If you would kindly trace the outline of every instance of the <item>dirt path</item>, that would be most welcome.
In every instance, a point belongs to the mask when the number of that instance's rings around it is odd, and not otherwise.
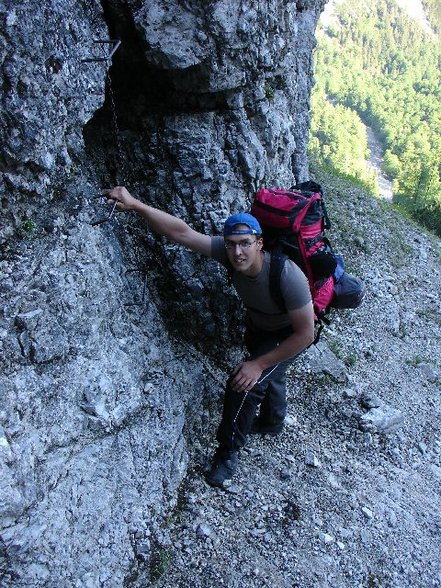
[[[368,140],[368,145],[370,152],[370,157],[366,164],[377,173],[377,181],[379,186],[380,194],[384,199],[391,201],[393,197],[392,183],[384,174],[382,170],[383,164],[383,146],[376,136],[372,128],[366,125],[366,128]]]

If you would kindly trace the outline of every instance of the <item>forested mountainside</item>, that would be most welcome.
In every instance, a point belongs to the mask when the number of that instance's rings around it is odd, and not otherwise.
[[[354,0],[344,0],[335,4],[332,18],[322,25],[318,33],[315,74],[317,83],[313,96],[313,117],[310,146],[311,157],[341,173],[353,176],[375,189],[375,179],[366,164],[368,153],[365,125],[369,125],[384,145],[384,172],[393,180],[395,199],[431,229],[441,234],[441,46],[439,34],[440,7],[438,2],[424,2],[426,27],[414,18],[395,0],[378,0],[368,3],[361,3]]]

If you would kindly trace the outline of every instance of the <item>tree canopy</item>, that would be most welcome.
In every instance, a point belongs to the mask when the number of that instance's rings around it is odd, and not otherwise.
[[[310,151],[312,157],[341,173],[353,176],[371,186],[375,186],[375,180],[366,165],[367,143],[365,124],[371,126],[384,145],[384,170],[394,182],[395,200],[407,208],[421,221],[441,235],[441,45],[438,31],[441,23],[441,8],[438,0],[426,0],[424,4],[432,30],[428,30],[409,17],[394,0],[374,0],[369,3],[360,3],[356,0],[346,0],[336,6],[333,23],[319,32],[316,54],[316,86],[313,94]]]

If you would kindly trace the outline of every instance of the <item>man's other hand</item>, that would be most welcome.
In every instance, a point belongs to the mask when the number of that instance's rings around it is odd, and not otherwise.
[[[257,382],[261,376],[262,370],[256,361],[251,360],[241,363],[235,367],[232,373],[233,377],[231,381],[231,386],[234,391],[241,392],[249,391]]]

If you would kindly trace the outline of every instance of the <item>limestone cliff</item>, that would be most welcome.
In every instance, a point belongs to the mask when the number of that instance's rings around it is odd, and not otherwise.
[[[198,230],[217,232],[227,214],[247,206],[254,189],[261,184],[289,184],[308,177],[306,146],[314,28],[325,0],[214,1],[178,0],[87,0],[4,1],[0,9],[2,81],[0,121],[1,221],[1,369],[0,449],[1,585],[23,587],[130,587],[132,573],[149,558],[153,544],[160,540],[162,519],[177,499],[177,490],[187,468],[187,448],[213,420],[210,406],[222,387],[218,372],[232,351],[226,350],[229,322],[234,323],[238,303],[224,288],[226,278],[214,265],[163,241],[129,215],[114,215],[106,223],[94,224],[110,214],[98,197],[103,187],[124,183],[141,198],[185,219]]]

